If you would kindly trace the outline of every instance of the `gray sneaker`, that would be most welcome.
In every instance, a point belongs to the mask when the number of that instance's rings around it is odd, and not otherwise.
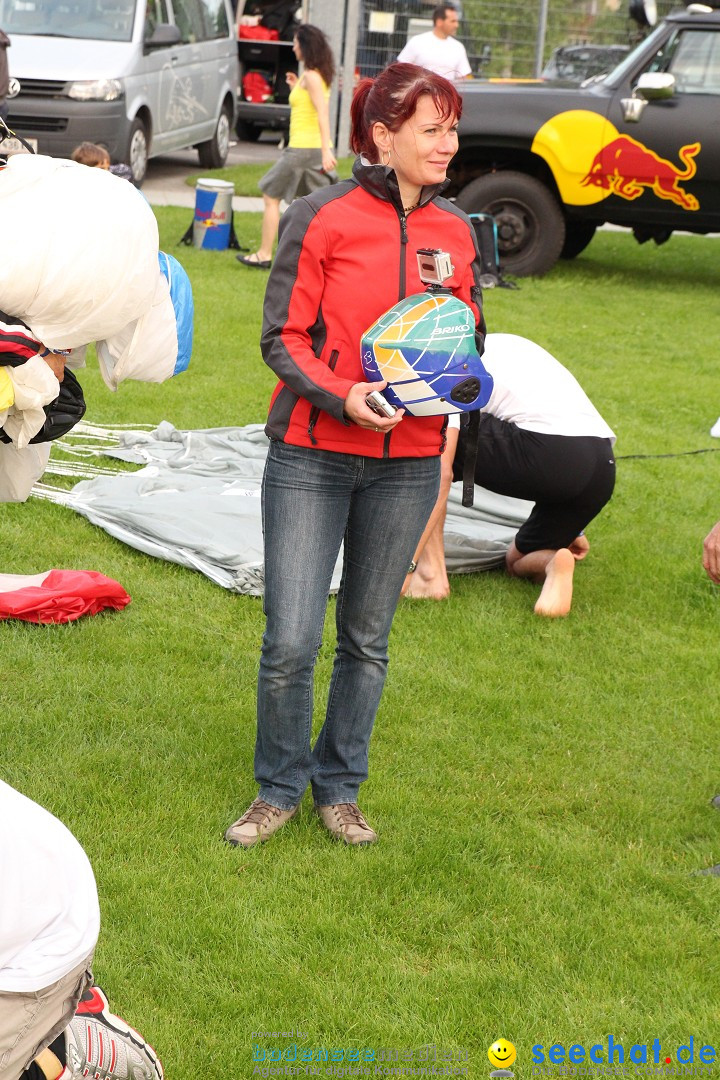
[[[120,1018],[110,1012],[106,996],[99,987],[94,986],[84,992],[74,1017],[65,1031],[67,1071],[73,1080],[91,1076],[100,1080],[164,1080],[163,1068],[152,1047],[144,1041],[143,1037]]]
[[[368,824],[356,803],[342,803],[325,806],[316,805],[315,809],[326,827],[333,837],[351,845],[369,844],[377,841],[377,835]]]
[[[290,810],[282,810],[272,805],[260,798],[256,798],[243,816],[230,826],[225,833],[225,840],[232,845],[248,848],[259,842],[263,842],[268,839],[296,814],[299,808],[299,804]]]

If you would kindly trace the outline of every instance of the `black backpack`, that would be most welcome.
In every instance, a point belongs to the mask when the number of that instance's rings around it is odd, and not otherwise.
[[[469,213],[468,215],[474,227],[481,260],[481,275],[479,283],[483,289],[496,287],[509,288],[517,288],[516,284],[506,281],[501,274],[498,248],[497,225],[492,215],[485,213]]]
[[[60,394],[55,400],[44,407],[46,417],[44,425],[36,435],[29,441],[33,444],[53,441],[66,434],[81,420],[86,410],[86,405],[81,386],[72,371],[65,367],[63,380],[60,384]],[[0,428],[0,441],[7,443],[11,442],[10,437]]]

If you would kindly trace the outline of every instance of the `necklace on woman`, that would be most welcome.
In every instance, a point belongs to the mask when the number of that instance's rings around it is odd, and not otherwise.
[[[415,203],[409,206],[403,206],[404,213],[407,214],[412,211],[419,207],[420,199],[418,199]]]

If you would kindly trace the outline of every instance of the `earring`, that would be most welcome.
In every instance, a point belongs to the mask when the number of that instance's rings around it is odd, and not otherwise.
[[[387,155],[387,161],[383,162],[382,163],[384,167],[389,167],[390,161],[390,150],[386,151]]]

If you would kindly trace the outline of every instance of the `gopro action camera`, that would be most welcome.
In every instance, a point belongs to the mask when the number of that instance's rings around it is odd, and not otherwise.
[[[452,276],[454,269],[451,263],[449,254],[439,249],[428,249],[417,249],[418,272],[422,282],[429,285],[442,286],[444,281]]]

